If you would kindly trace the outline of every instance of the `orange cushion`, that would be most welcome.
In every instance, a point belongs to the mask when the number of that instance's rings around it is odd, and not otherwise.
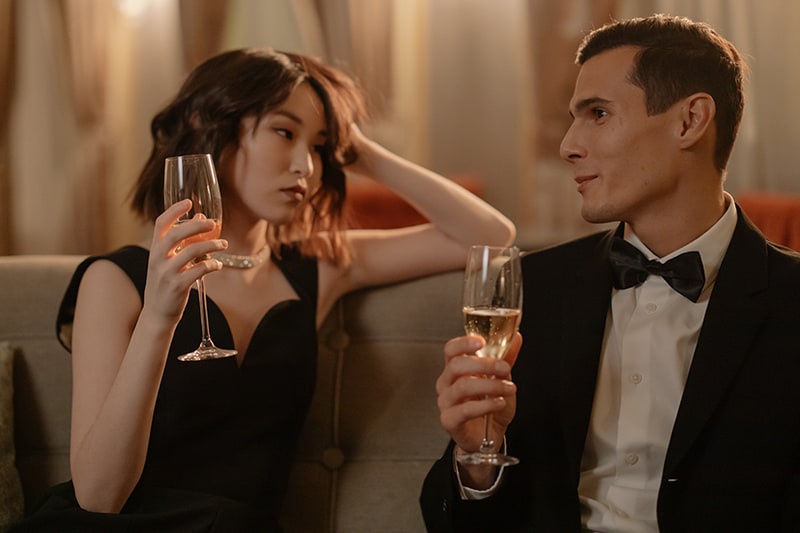
[[[750,192],[737,197],[737,202],[747,216],[762,232],[772,242],[786,246],[796,250],[800,250],[800,196],[787,195],[781,194]]]
[[[387,187],[378,182],[370,180],[348,180],[347,189],[346,209],[350,228],[375,228],[382,229],[404,227],[424,223],[428,220],[402,198]],[[474,194],[481,196],[483,191],[480,180],[472,176],[458,176],[450,178]]]

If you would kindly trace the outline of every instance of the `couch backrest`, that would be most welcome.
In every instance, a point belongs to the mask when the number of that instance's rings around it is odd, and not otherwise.
[[[16,350],[14,365],[14,409],[17,464],[26,498],[26,505],[31,505],[46,487],[69,478],[69,438],[71,383],[71,362],[68,354],[57,341],[55,323],[58,306],[71,274],[82,257],[78,256],[12,256],[0,258],[0,341],[8,341]]]
[[[434,383],[442,367],[442,345],[449,338],[462,332],[459,298],[461,273],[451,272],[399,284],[356,292],[339,301],[319,332],[320,350],[316,393],[300,443],[285,505],[284,522],[288,532],[424,532],[417,501],[423,477],[448,441],[438,422]],[[80,256],[0,256],[0,293],[2,300],[0,341],[7,341],[17,348],[14,377],[17,461],[28,505],[47,487],[69,478],[68,452],[71,381],[70,357],[55,338],[55,317],[59,301]]]

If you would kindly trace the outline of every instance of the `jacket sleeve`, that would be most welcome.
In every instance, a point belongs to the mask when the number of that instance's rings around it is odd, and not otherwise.
[[[793,475],[788,482],[782,511],[781,522],[781,531],[787,532],[796,531],[800,520],[800,466],[795,468]]]
[[[453,465],[453,453],[454,443],[451,442],[444,454],[430,469],[424,481],[420,497],[420,505],[426,528],[429,533],[462,533],[496,531],[509,531],[513,529],[509,524],[503,523],[504,519],[510,518],[509,509],[502,509],[505,500],[501,493],[482,500],[462,500]]]

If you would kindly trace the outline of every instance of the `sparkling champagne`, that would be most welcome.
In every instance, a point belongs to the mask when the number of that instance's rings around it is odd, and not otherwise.
[[[221,219],[212,219],[214,223],[214,227],[208,232],[203,233],[191,236],[181,241],[181,242],[175,250],[178,251],[193,243],[203,241],[217,239],[221,236]],[[176,221],[175,225],[179,225],[190,221],[192,219],[183,219]]]
[[[485,308],[463,307],[465,328],[466,334],[480,336],[485,339],[485,346],[475,353],[479,356],[500,359],[505,355],[511,340],[518,327],[521,314],[520,309],[496,308]]]

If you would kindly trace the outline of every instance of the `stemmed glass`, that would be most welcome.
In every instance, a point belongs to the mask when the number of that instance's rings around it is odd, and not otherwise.
[[[164,188],[164,198],[165,208],[179,201],[187,198],[192,200],[192,208],[178,220],[177,224],[189,221],[198,213],[215,222],[215,227],[211,231],[185,239],[178,247],[178,249],[194,242],[219,238],[221,232],[222,216],[222,203],[215,168],[210,154],[193,154],[166,158],[165,163]],[[204,279],[202,276],[196,283],[199,300],[202,339],[197,349],[177,357],[182,361],[196,361],[229,357],[237,354],[236,350],[217,348],[211,339],[208,322],[206,294]]]
[[[465,330],[468,335],[482,336],[486,343],[476,354],[480,357],[501,359],[505,356],[521,319],[522,303],[522,279],[519,248],[515,247],[498,247],[477,245],[470,248],[467,260],[463,288],[463,310]],[[456,456],[458,461],[465,464],[489,464],[499,466],[519,464],[517,458],[491,451],[495,443],[489,439],[490,414],[484,417],[484,436],[478,452]]]

